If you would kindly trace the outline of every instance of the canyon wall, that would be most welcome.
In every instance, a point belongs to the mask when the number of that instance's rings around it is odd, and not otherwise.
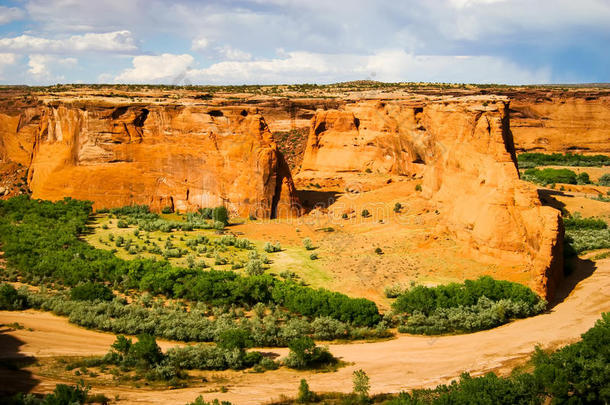
[[[311,178],[332,176],[339,177],[352,171],[395,174],[422,178],[422,195],[442,214],[444,230],[468,245],[468,250],[480,255],[500,259],[502,263],[531,273],[531,287],[544,296],[551,297],[563,273],[562,253],[563,231],[559,210],[542,206],[534,187],[520,180],[516,165],[515,151],[509,124],[509,101],[498,97],[484,99],[469,97],[454,99],[407,101],[365,101],[348,105],[339,110],[318,111],[313,119],[300,176]]]
[[[268,217],[297,214],[299,210],[290,171],[272,138],[264,119],[256,110],[232,107],[213,109],[205,106],[116,104],[71,101],[47,103],[0,113],[0,128],[3,141],[1,155],[29,167],[28,182],[33,197],[54,200],[65,196],[94,201],[96,209],[134,204],[145,204],[156,210],[168,206],[176,210],[184,211],[225,204],[235,214]]]
[[[561,152],[601,153],[606,154],[610,153],[610,96],[607,92],[594,92],[572,95],[563,95],[559,93],[537,94],[516,94],[511,96],[511,126],[518,151],[547,152]]]

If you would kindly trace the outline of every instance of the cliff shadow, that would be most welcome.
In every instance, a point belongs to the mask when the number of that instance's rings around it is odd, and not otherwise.
[[[317,207],[327,208],[334,203],[341,194],[337,192],[331,191],[303,190],[297,190],[296,193],[304,208],[309,211]]]
[[[596,264],[594,261],[587,259],[583,259],[577,256],[573,256],[565,259],[564,272],[567,273],[558,286],[555,296],[549,303],[549,309],[551,309],[562,302],[567,298],[580,282],[592,275],[596,269]]]
[[[538,189],[537,191],[540,200],[542,204],[546,206],[550,206],[557,209],[563,213],[565,209],[566,204],[556,199],[555,196],[573,197],[572,196],[561,191],[545,189]]]
[[[32,357],[26,356],[20,353],[19,348],[24,345],[23,341],[7,333],[15,329],[11,327],[12,326],[0,324],[0,402],[19,393],[28,393],[39,384],[39,380],[35,379],[32,373],[24,368],[35,363],[36,359]]]

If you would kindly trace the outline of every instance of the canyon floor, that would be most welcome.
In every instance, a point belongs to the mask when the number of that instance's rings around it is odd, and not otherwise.
[[[238,404],[260,404],[285,396],[294,397],[301,378],[306,378],[312,390],[319,392],[351,392],[351,372],[362,368],[370,376],[372,393],[387,393],[447,383],[465,371],[477,376],[491,370],[503,376],[527,362],[537,345],[545,349],[555,349],[575,341],[594,324],[602,312],[610,311],[610,259],[590,260],[598,251],[583,255],[575,261],[573,273],[561,283],[556,301],[548,312],[535,317],[516,321],[495,329],[465,335],[430,337],[400,334],[395,339],[369,343],[331,344],[330,351],[347,365],[329,373],[297,372],[285,368],[260,374],[234,371],[198,373],[205,381],[184,389],[162,390],[149,387],[113,386],[111,382],[86,377],[85,381],[93,387],[92,392],[101,393],[121,404],[184,404],[202,394],[206,400],[216,398]],[[272,268],[286,268],[297,271],[309,283],[375,299],[383,307],[388,305],[382,294],[382,287],[393,281],[406,283],[408,279],[433,283],[469,277],[458,273],[458,263],[474,272],[482,270],[472,267],[473,260],[465,258],[453,241],[426,242],[434,227],[435,212],[426,212],[424,201],[418,201],[412,181],[398,182],[372,191],[341,196],[318,216],[314,212],[297,225],[286,220],[262,221],[247,221],[232,228],[232,232],[245,236],[259,244],[266,240],[281,242],[285,249],[273,257]],[[0,359],[37,359],[19,371],[3,370],[0,388],[16,387],[38,393],[51,392],[57,383],[75,383],[76,379],[48,366],[59,359],[105,354],[115,338],[114,334],[97,332],[78,327],[50,313],[30,310],[18,312],[0,311],[1,334]],[[570,190],[540,189],[545,201],[588,216],[610,217],[607,203],[591,199],[589,186],[571,186]],[[351,214],[345,221],[340,215],[344,210],[358,212],[367,202],[378,201],[380,192],[386,204],[368,220]],[[322,259],[312,264],[302,251],[301,240],[305,237],[311,237]],[[416,260],[419,270],[398,272],[394,260]],[[388,214],[388,208],[411,195],[401,213]],[[288,350],[275,348],[262,350],[276,357],[284,357]],[[159,341],[163,350],[182,343]],[[374,246],[381,246],[386,253],[380,257],[372,252]],[[430,272],[420,271],[427,256]],[[96,221],[95,229],[101,233],[104,220]],[[87,237],[94,245],[97,232]],[[332,232],[323,232],[328,225],[337,228]],[[20,329],[10,328],[14,323],[20,324]],[[486,269],[493,273],[494,265]],[[433,266],[441,270],[432,273]]]
[[[577,269],[561,286],[560,301],[547,313],[531,318],[516,321],[492,330],[465,335],[432,337],[402,335],[396,339],[382,342],[330,345],[330,351],[349,364],[335,372],[325,373],[293,372],[283,368],[261,374],[242,372],[214,372],[205,374],[210,382],[200,387],[171,390],[158,390],[99,386],[94,379],[89,379],[95,393],[101,392],[123,404],[183,404],[200,395],[209,400],[215,398],[238,404],[261,404],[284,395],[295,396],[300,378],[306,378],[314,392],[351,392],[351,373],[357,369],[364,369],[371,378],[371,386],[374,393],[397,392],[419,387],[431,387],[454,380],[461,372],[469,372],[475,375],[491,371],[506,375],[515,367],[525,363],[537,344],[546,349],[554,349],[578,340],[580,335],[594,325],[600,314],[610,310],[610,258],[595,263],[587,260],[580,260]],[[0,316],[2,327],[0,354],[1,358],[34,357],[40,361],[59,356],[100,355],[106,353],[115,335],[87,330],[69,324],[67,320],[47,313],[33,311],[15,312],[1,311]],[[51,392],[58,382],[75,383],[37,374],[37,365],[31,365],[18,372],[5,372],[1,379],[2,388],[19,386],[28,387],[34,392]],[[25,329],[8,331],[6,325],[19,322]],[[269,352],[285,355],[286,349],[268,349]],[[160,342],[163,349],[177,343]],[[220,386],[228,387],[228,392],[220,392]]]

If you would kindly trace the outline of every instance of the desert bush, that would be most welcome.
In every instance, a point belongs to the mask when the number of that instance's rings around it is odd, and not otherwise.
[[[77,301],[110,301],[114,299],[114,295],[112,291],[106,286],[102,284],[98,283],[91,282],[87,282],[74,287],[70,291],[70,299]]]
[[[602,186],[606,186],[610,187],[610,173],[606,173],[599,177],[598,182],[598,184]]]
[[[281,251],[281,246],[279,242],[278,242],[275,244],[269,243],[271,242],[266,242],[263,248],[264,251],[268,253],[273,253]]]
[[[12,285],[3,283],[0,286],[0,310],[20,310],[25,309],[29,307],[27,299],[27,296],[26,296],[14,288]]]
[[[290,342],[289,347],[289,355],[282,361],[286,366],[290,368],[300,369],[317,368],[328,365],[331,365],[337,362],[337,359],[333,357],[326,347],[317,347],[314,341],[308,337],[299,337]]]
[[[568,229],[566,232],[566,240],[574,251],[578,253],[591,250],[610,248],[610,229],[597,229],[586,228],[582,229]]]
[[[578,184],[578,178],[576,173],[568,169],[560,169],[546,168],[541,170],[532,168],[533,169],[527,169],[522,176],[523,180],[530,181],[538,184],[545,185],[560,183],[567,184]]]
[[[352,298],[323,289],[315,290],[286,281],[277,280],[267,275],[244,277],[230,271],[205,271],[172,266],[169,262],[138,258],[127,261],[116,257],[112,252],[95,248],[82,241],[78,236],[87,230],[87,221],[91,212],[91,203],[68,199],[56,202],[32,200],[27,196],[21,196],[0,202],[0,238],[7,263],[12,268],[17,269],[25,282],[51,281],[70,287],[76,286],[84,280],[121,286],[122,289],[131,289],[164,295],[170,298],[187,299],[217,305],[227,304],[250,305],[260,302],[282,305],[292,311],[307,316],[330,316],[336,319],[358,325],[373,325],[381,319],[376,305],[369,300]],[[167,255],[176,256],[185,254],[173,247],[166,247]]]
[[[566,230],[588,229],[592,229],[599,230],[608,228],[607,223],[603,219],[590,217],[586,218],[583,218],[580,213],[576,212],[571,216],[563,220]]]
[[[298,391],[296,402],[301,403],[309,403],[315,401],[316,399],[315,393],[311,391],[307,382],[305,379],[301,379]]]
[[[583,166],[587,167],[600,166],[605,166],[610,165],[610,157],[603,155],[589,155],[566,153],[567,154],[555,153],[551,154],[537,153],[522,153],[517,156],[519,167],[524,168],[530,168],[538,166],[547,166],[551,165],[560,166]]]
[[[224,226],[228,225],[229,221],[229,216],[228,211],[225,206],[220,206],[215,208],[214,208],[212,212],[212,218],[215,222],[219,222],[223,223]]]
[[[128,223],[126,221],[122,220],[118,220],[117,223],[117,227],[120,228],[126,228],[128,227]]]
[[[304,238],[302,241],[303,245],[306,250],[311,250],[315,249],[312,242],[310,238]]]
[[[385,404],[393,405],[460,404],[500,404],[504,405],[521,404],[601,404],[610,402],[608,363],[610,365],[610,314],[604,312],[601,319],[596,322],[595,326],[581,336],[582,340],[551,353],[546,353],[537,348],[532,360],[533,371],[529,373],[517,371],[507,378],[501,378],[492,373],[479,377],[472,377],[464,372],[459,380],[447,385],[440,385],[433,389],[414,390],[409,393],[404,392]]]
[[[591,184],[591,181],[589,176],[588,173],[584,172],[578,174],[576,179],[578,184],[580,185]]]
[[[520,284],[506,281],[495,280],[487,275],[476,280],[467,280],[462,284],[454,283],[434,287],[416,286],[403,292],[392,305],[395,312],[409,314],[407,322],[399,327],[399,331],[411,333],[436,334],[457,332],[461,333],[492,328],[516,318],[522,318],[534,315],[543,311],[546,307],[546,302],[528,288]]]

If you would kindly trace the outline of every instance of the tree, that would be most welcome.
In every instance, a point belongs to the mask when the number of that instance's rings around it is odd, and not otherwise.
[[[72,300],[83,301],[94,301],[98,300],[103,301],[110,301],[114,299],[114,295],[110,289],[106,286],[99,283],[88,282],[72,288],[70,291],[70,297]]]
[[[156,338],[148,334],[138,335],[138,340],[136,343],[132,344],[129,350],[129,357],[139,362],[143,362],[150,366],[155,365],[160,363],[164,356],[156,342]]]
[[[227,208],[223,206],[219,206],[215,208],[214,207],[212,214],[212,219],[216,222],[220,222],[224,224],[225,226],[228,225],[229,221],[229,216]]]
[[[18,292],[14,287],[9,284],[0,284],[0,310],[18,310],[23,309],[27,307],[27,298]]]
[[[307,336],[303,336],[292,340],[289,344],[290,351],[288,356],[284,361],[287,367],[298,369],[302,369],[320,366],[326,364],[332,364],[336,362],[336,360],[330,353],[327,348],[316,346],[314,340]]]
[[[360,369],[353,372],[353,392],[357,395],[363,400],[367,399],[369,394],[370,387],[370,383],[369,378],[365,371]]]
[[[393,211],[396,213],[399,213],[401,211],[402,207],[401,203],[400,202],[396,202],[398,203],[395,203]]]
[[[370,212],[366,209],[363,209],[361,213],[361,216],[366,218],[370,216]]]
[[[297,401],[299,403],[307,403],[311,402],[315,400],[315,394],[311,391],[307,382],[305,379],[301,379],[298,392]]]
[[[121,354],[126,355],[128,354],[130,350],[132,345],[132,341],[131,339],[127,339],[126,337],[122,335],[118,335],[115,341],[111,346],[116,351]]]
[[[236,328],[232,329],[228,329],[220,333],[218,337],[217,342],[218,346],[224,349],[231,350],[237,349],[242,350],[246,348],[246,347],[250,347],[253,343],[250,337],[250,333],[243,329],[239,329]]]

